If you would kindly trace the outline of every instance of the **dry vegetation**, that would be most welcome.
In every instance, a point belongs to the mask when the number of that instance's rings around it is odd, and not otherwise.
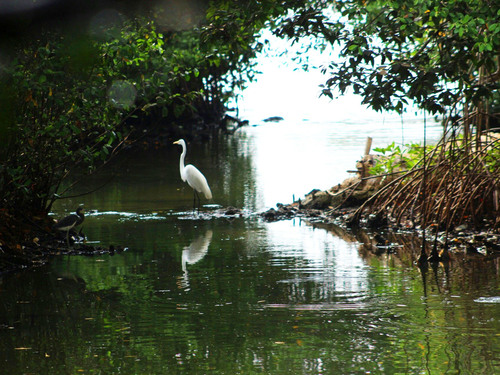
[[[500,167],[500,139],[495,133],[486,133],[482,136],[471,135],[464,132],[459,138],[452,133],[428,152],[423,159],[408,171],[396,177],[386,184],[357,210],[354,219],[359,220],[362,214],[371,214],[381,218],[387,218],[395,224],[410,228],[434,225],[440,230],[447,231],[461,225],[466,225],[476,229],[484,228],[489,226],[498,227]]]

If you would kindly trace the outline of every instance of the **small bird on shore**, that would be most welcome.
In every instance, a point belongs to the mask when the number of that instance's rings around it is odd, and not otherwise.
[[[66,238],[68,247],[70,246],[69,241],[69,234],[70,230],[79,225],[83,223],[85,217],[84,212],[84,208],[81,206],[79,206],[75,213],[69,215],[63,218],[54,224],[53,229],[63,232],[66,231]]]
[[[195,208],[196,200],[196,196],[198,199],[198,208],[200,204],[200,198],[198,193],[203,193],[207,199],[212,199],[212,194],[210,188],[204,175],[194,166],[190,164],[184,166],[184,161],[186,153],[186,144],[184,140],[180,139],[172,144],[179,144],[182,148],[182,153],[180,157],[180,171],[181,179],[189,184],[189,186],[193,188],[194,192],[193,210]]]

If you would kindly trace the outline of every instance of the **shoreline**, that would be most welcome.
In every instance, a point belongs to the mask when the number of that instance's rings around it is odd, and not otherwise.
[[[330,231],[335,235],[344,238],[350,242],[357,242],[361,244],[363,249],[377,256],[396,252],[403,246],[396,241],[398,236],[412,237],[421,239],[423,232],[420,228],[404,228],[391,225],[390,220],[373,220],[369,217],[363,217],[360,221],[360,225],[352,225],[352,217],[360,205],[337,209],[329,207],[325,209],[309,208],[304,207],[299,201],[291,204],[277,204],[277,207],[256,214],[262,221],[269,222],[299,218],[304,220],[311,225]],[[78,233],[73,233],[72,237],[78,238],[71,247],[67,247],[65,240],[39,226],[32,226],[28,236],[33,239],[17,245],[16,250],[3,244],[0,247],[0,277],[13,273],[31,269],[46,265],[55,256],[65,255],[86,256],[116,255],[129,249],[126,247],[111,245],[107,248],[99,246],[93,246],[85,244],[84,237],[80,237]],[[463,255],[488,260],[500,258],[500,234],[496,231],[491,231],[486,227],[481,230],[473,230],[465,226],[461,226],[448,233],[448,242],[443,241],[445,232],[436,231],[434,227],[426,229],[426,254],[430,257],[433,249],[439,250],[439,258],[428,260],[436,262],[443,262]],[[210,213],[213,219],[222,217],[231,218],[244,217],[242,209],[231,207],[224,207]],[[410,252],[402,258],[409,256],[413,263],[417,261],[421,246],[415,243],[405,251]],[[444,258],[443,252],[450,256]]]
[[[391,225],[390,220],[377,218],[372,215],[363,215],[359,224],[353,224],[352,218],[360,206],[334,209],[330,207],[326,209],[306,208],[301,206],[301,202],[295,202],[291,204],[277,204],[277,209],[272,208],[259,214],[263,219],[268,222],[301,218],[314,225],[318,224],[336,226],[347,232],[356,232],[363,231],[383,247],[390,251],[391,245],[382,239],[386,233],[415,236],[421,239],[424,232],[419,226],[413,228]],[[495,258],[500,257],[500,232],[488,229],[493,227],[493,223],[487,223],[484,228],[477,230],[472,229],[464,225],[460,226],[449,232],[447,242],[445,239],[446,231],[436,231],[435,226],[425,229],[425,241],[427,247],[435,248],[439,253],[439,258],[432,260],[430,251],[427,254],[431,261],[447,261],[446,253],[476,255]]]

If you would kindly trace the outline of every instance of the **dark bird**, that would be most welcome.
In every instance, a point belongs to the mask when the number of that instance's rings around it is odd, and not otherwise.
[[[84,214],[84,208],[81,206],[77,208],[76,213],[67,216],[63,218],[53,225],[53,229],[63,232],[66,231],[66,237],[68,248],[69,246],[69,234],[70,230],[79,225],[83,222],[85,217]]]

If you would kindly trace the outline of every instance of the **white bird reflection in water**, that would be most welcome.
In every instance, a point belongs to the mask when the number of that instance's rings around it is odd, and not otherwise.
[[[181,279],[181,287],[185,289],[189,288],[189,280],[187,266],[189,264],[191,265],[196,263],[202,259],[206,255],[213,236],[213,231],[209,229],[205,233],[205,234],[196,238],[192,241],[190,245],[185,247],[182,252],[182,267],[183,275]]]

